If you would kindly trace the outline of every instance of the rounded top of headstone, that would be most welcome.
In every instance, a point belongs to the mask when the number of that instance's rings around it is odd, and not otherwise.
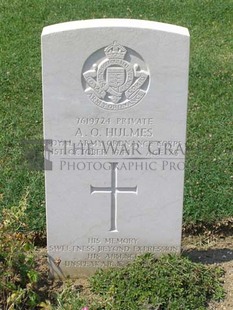
[[[49,35],[54,33],[73,30],[91,28],[103,28],[101,27],[107,28],[111,27],[124,28],[134,28],[149,29],[153,30],[169,32],[187,36],[189,36],[189,32],[187,28],[170,24],[152,21],[143,20],[137,19],[108,19],[102,18],[104,19],[81,20],[62,23],[47,26],[43,28],[42,36]]]

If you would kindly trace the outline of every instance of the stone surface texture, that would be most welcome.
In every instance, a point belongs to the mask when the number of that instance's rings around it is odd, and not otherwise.
[[[98,267],[122,266],[138,255],[148,251],[158,255],[163,253],[180,251],[181,237],[187,104],[189,51],[189,34],[186,28],[154,22],[137,20],[104,19],[72,22],[45,27],[42,34],[42,56],[45,151],[47,225],[49,262],[52,276],[61,277],[92,273]]]

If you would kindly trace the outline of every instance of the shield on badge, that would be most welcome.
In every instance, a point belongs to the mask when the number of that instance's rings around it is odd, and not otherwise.
[[[106,79],[109,86],[116,88],[123,85],[125,81],[125,69],[120,67],[111,67],[107,68],[107,74]]]

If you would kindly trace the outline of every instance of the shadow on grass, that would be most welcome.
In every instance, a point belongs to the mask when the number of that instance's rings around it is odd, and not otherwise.
[[[182,256],[188,257],[191,261],[206,264],[212,264],[233,261],[233,249],[225,248],[221,249],[215,249],[201,250],[193,249],[189,250],[185,250],[182,252]]]

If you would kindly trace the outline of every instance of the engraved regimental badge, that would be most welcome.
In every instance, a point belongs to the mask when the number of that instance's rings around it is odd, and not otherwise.
[[[149,71],[145,63],[140,55],[131,49],[122,46],[115,41],[105,48],[99,50],[92,54],[86,61],[83,67],[82,74],[82,83],[86,94],[93,103],[106,110],[123,110],[132,107],[141,101],[148,91],[149,85]]]

